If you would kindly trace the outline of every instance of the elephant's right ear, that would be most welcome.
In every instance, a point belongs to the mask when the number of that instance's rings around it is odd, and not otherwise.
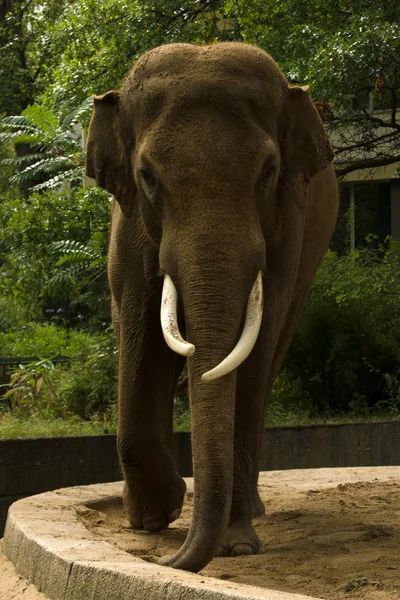
[[[132,172],[131,164],[130,149],[126,148],[121,133],[122,126],[120,110],[120,93],[116,91],[110,91],[103,95],[94,97],[94,111],[90,122],[87,145],[86,170],[87,176],[95,179],[97,184],[115,196],[124,214],[128,218],[132,215],[134,199],[136,195],[136,188]]]

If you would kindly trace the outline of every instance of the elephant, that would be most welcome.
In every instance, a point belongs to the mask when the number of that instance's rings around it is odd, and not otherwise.
[[[260,552],[260,542],[252,526],[252,517],[265,514],[257,489],[266,402],[294,333],[316,271],[328,247],[334,229],[338,208],[338,191],[331,144],[306,87],[290,85],[270,55],[251,44],[226,42],[207,45],[172,43],[151,50],[140,56],[120,88],[95,97],[88,135],[86,173],[113,196],[108,271],[111,293],[111,310],[119,351],[118,418],[117,446],[124,479],[123,499],[131,527],[156,533],[178,519],[187,487],[173,465],[173,397],[180,374],[187,360],[192,431],[194,498],[193,518],[185,541],[176,554],[160,558],[160,564],[197,573],[215,556],[251,555]]]

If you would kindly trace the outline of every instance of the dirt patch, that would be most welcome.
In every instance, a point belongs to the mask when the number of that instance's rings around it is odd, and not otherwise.
[[[13,565],[2,552],[2,543],[0,539],[0,600],[46,600],[47,597],[41,593],[39,593],[35,586],[19,575],[17,573]]]
[[[383,482],[375,481],[340,484],[334,487],[310,489],[293,487],[287,484],[260,485],[260,493],[266,507],[267,516],[254,520],[254,527],[263,544],[262,555],[228,558],[216,558],[202,571],[200,575],[294,593],[300,593],[329,600],[400,600],[400,486],[397,480]],[[82,507],[77,510],[80,519],[91,531],[133,555],[149,560],[175,552],[184,541],[190,523],[193,493],[188,492],[181,518],[163,533],[155,534],[130,530],[123,514],[122,505],[98,506],[99,510]]]

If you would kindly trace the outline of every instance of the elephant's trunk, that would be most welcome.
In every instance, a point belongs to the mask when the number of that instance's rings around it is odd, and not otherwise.
[[[206,566],[215,555],[222,544],[228,527],[231,507],[233,476],[233,443],[235,386],[236,376],[234,372],[212,384],[200,383],[199,387],[207,389],[196,389],[196,383],[193,387],[193,376],[190,377],[192,392],[197,396],[192,406],[192,439],[195,488],[194,493],[194,510],[190,529],[184,544],[175,555],[168,558],[161,563],[176,568],[197,572]]]
[[[214,381],[203,381],[202,376],[225,359],[238,344],[245,320],[249,295],[261,265],[251,261],[252,265],[247,269],[229,262],[229,268],[210,266],[204,270],[198,267],[180,279],[179,290],[184,311],[188,342],[195,346],[195,353],[188,360],[192,423],[192,441],[195,488],[194,493],[194,510],[191,526],[185,543],[175,555],[162,560],[162,564],[196,572],[202,569],[215,555],[222,544],[229,524],[232,497],[233,475],[233,454],[236,382],[235,370]]]

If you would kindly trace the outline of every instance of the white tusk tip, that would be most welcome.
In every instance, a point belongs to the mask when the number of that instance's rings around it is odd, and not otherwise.
[[[193,356],[195,352],[195,346],[192,344],[188,344],[186,349],[185,356],[189,358]]]
[[[219,378],[220,377],[219,370],[211,369],[213,370],[208,371],[201,376],[201,380],[204,382],[208,383],[213,381]]]
[[[245,360],[252,350],[256,342],[261,325],[263,310],[263,291],[262,274],[260,270],[254,283],[248,299],[245,322],[241,337],[232,352],[218,365],[213,369],[203,374],[200,379],[204,382],[210,382],[226,375],[236,369]]]
[[[161,325],[164,338],[168,346],[175,352],[180,355],[187,357],[192,357],[195,352],[195,346],[182,338],[179,329],[177,315],[177,304],[178,298],[176,289],[171,278],[166,273],[164,280],[162,295],[160,316],[161,320]]]

